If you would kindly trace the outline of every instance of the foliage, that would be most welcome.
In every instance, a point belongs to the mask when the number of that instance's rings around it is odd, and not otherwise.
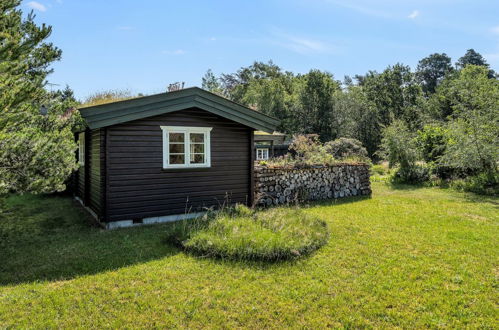
[[[299,124],[302,119],[302,114],[297,106],[298,102],[299,92],[303,83],[301,78],[296,77],[290,73],[282,73],[271,79],[256,79],[251,81],[248,85],[245,93],[240,102],[248,106],[275,118],[279,118],[281,122],[278,128],[279,131],[285,132],[291,134],[299,130]]]
[[[223,90],[220,82],[218,78],[216,78],[211,69],[209,69],[202,78],[202,87],[203,89],[216,94],[223,95]]]
[[[443,78],[449,73],[453,71],[453,68],[451,62],[451,58],[444,53],[440,54],[439,53],[435,53],[426,57],[419,61],[416,71],[416,76],[421,85],[423,90],[427,95],[431,94],[435,92],[436,88]]]
[[[334,157],[327,151],[325,147],[320,141],[317,135],[310,134],[308,135],[295,135],[288,149],[295,154],[295,160],[299,163],[310,165],[321,165],[330,164],[334,163]]]
[[[380,176],[388,174],[390,169],[388,167],[384,166],[381,164],[376,164],[372,166],[371,166],[370,170],[371,174],[382,175]]]
[[[278,208],[255,212],[239,205],[236,210],[223,211],[215,215],[213,219],[208,219],[205,227],[188,234],[188,238],[182,242],[183,247],[189,252],[202,256],[238,260],[250,260],[277,261],[297,258],[315,251],[326,243],[328,238],[327,223],[314,217],[310,217],[298,209]]]
[[[361,86],[349,86],[346,90],[340,91],[335,94],[335,102],[339,136],[358,139],[365,146],[370,157],[373,157],[379,146],[381,139],[381,125],[375,105],[368,99],[366,94]]]
[[[50,65],[61,57],[61,51],[50,43],[44,42],[51,34],[51,27],[44,25],[36,26],[33,13],[28,14],[25,18],[18,8],[20,1],[7,0],[0,3],[0,162],[0,193],[13,191],[20,192],[44,192],[64,190],[64,182],[75,167],[74,151],[76,147],[71,130],[75,125],[78,116],[73,117],[68,109],[76,104],[71,90],[67,88],[63,91],[48,93],[44,88],[47,75],[51,73]],[[38,112],[42,105],[48,106],[49,114],[43,118]]]
[[[318,134],[320,139],[324,142],[338,137],[338,126],[335,122],[336,116],[333,97],[340,87],[339,83],[335,81],[333,75],[327,72],[322,72],[318,70],[312,70],[304,77],[305,82],[300,94],[300,110],[303,114],[302,116],[303,120],[299,122],[300,132],[308,134]]]
[[[399,183],[420,183],[429,179],[429,171],[427,167],[417,163],[420,157],[418,152],[416,139],[414,134],[411,132],[403,121],[394,121],[392,125],[383,130],[383,138],[380,153],[389,163],[389,167],[391,168],[397,165],[399,166],[393,176],[393,181]]]
[[[451,167],[465,169],[474,169],[480,172],[496,170],[499,159],[499,80],[487,78],[487,69],[479,66],[468,65],[460,71],[458,76],[447,84],[445,91],[439,91],[447,97],[452,110],[454,120],[448,123],[448,143],[440,163]]]
[[[370,71],[364,78],[361,86],[366,94],[367,99],[375,105],[377,115],[380,124],[386,126],[390,125],[394,119],[405,121],[406,125],[413,129],[419,127],[421,120],[421,115],[419,110],[423,101],[421,88],[417,82],[414,74],[411,72],[409,67],[401,64],[397,64],[393,66],[390,66],[381,73]]]
[[[51,73],[50,64],[60,59],[61,51],[50,43],[44,42],[50,35],[52,31],[51,27],[44,24],[37,26],[34,21],[35,16],[32,12],[23,18],[23,13],[18,7],[22,1],[16,0],[5,0],[0,3],[0,109],[1,113],[0,120],[0,129],[4,128],[11,122],[16,122],[32,104],[40,105],[45,95],[44,86],[47,75]]]
[[[130,90],[108,90],[104,91],[97,92],[91,95],[86,98],[82,105],[83,107],[94,106],[113,102],[125,100],[137,97],[132,94]]]
[[[0,132],[0,194],[13,191],[20,192],[31,192],[40,193],[56,191],[61,191],[65,189],[64,181],[76,168],[74,157],[76,146],[72,141],[73,135],[69,129],[53,130],[49,135],[45,131],[30,127],[24,127],[14,132]]]
[[[430,168],[424,164],[419,163],[409,167],[402,167],[396,168],[391,177],[389,178],[392,183],[419,184],[424,183],[430,180]]]
[[[374,183],[372,198],[350,198],[339,202],[316,203],[302,210],[306,215],[326,221],[331,237],[327,244],[309,257],[281,263],[223,261],[192,257],[165,243],[164,238],[175,225],[171,223],[114,230],[103,230],[89,225],[90,218],[69,197],[37,195],[0,197],[0,323],[4,328],[204,328],[207,324],[215,328],[259,328],[322,328],[326,325],[338,328],[438,328],[494,328],[497,323],[497,281],[492,270],[497,266],[499,229],[496,198],[459,193],[449,189],[425,188]]]
[[[460,57],[456,63],[456,67],[460,69],[464,68],[468,65],[482,66],[486,68],[488,70],[487,73],[487,77],[490,78],[494,78],[495,74],[494,70],[489,69],[489,65],[486,61],[484,57],[473,49],[468,49],[465,54],[461,58]]]
[[[421,130],[417,132],[417,140],[418,148],[421,152],[422,158],[427,162],[437,162],[444,154],[447,142],[447,137],[448,131],[445,127],[438,125],[433,125],[429,124],[424,126]]]
[[[389,167],[391,168],[399,164],[401,168],[409,168],[414,166],[418,160],[418,156],[415,137],[410,131],[404,122],[400,121],[395,121],[383,130],[383,138],[380,153],[389,163]]]
[[[461,191],[471,192],[484,195],[488,195],[499,196],[499,171],[482,173],[474,175],[461,179],[456,179],[450,182],[450,186],[455,189]]]
[[[339,160],[344,159],[351,158],[355,157],[355,158],[367,160],[368,153],[360,141],[352,138],[342,138],[344,137],[325,143],[325,147],[327,151],[332,154],[334,158]]]

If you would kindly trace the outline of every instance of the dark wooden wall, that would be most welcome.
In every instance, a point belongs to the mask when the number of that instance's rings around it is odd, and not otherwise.
[[[105,141],[107,145],[106,162],[106,221],[130,220],[156,216],[179,214],[201,211],[206,207],[222,205],[228,201],[232,203],[249,203],[251,194],[251,179],[252,163],[251,158],[253,146],[252,138],[253,130],[245,126],[199,109],[188,109],[163,115],[143,119],[108,127]],[[162,140],[162,125],[169,126],[213,127],[211,134],[211,168],[199,169],[163,169]]]
[[[90,137],[90,145],[87,151],[88,153],[90,178],[88,182],[89,196],[89,206],[97,215],[102,216],[104,211],[104,206],[103,202],[104,198],[104,180],[103,171],[105,164],[105,151],[103,147],[105,136],[105,129],[92,130]]]
[[[85,148],[85,167],[80,166],[77,172],[77,184],[76,195],[83,201],[84,205],[90,207],[99,217],[103,216],[105,211],[104,196],[104,190],[105,178],[104,174],[105,164],[105,151],[104,147],[105,143],[105,129],[98,129],[91,131],[87,131],[85,137],[86,141]]]
[[[84,203],[85,197],[85,170],[84,166],[78,164],[78,170],[76,174],[76,196],[79,197]],[[79,145],[79,136],[77,133],[76,138],[76,140]]]

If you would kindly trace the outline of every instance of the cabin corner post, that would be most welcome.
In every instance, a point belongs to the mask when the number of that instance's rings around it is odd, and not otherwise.
[[[249,179],[249,206],[253,206],[255,197],[254,194],[255,194],[255,190],[254,169],[255,156],[254,139],[254,129],[250,129],[249,131],[250,135],[250,158],[249,156],[250,161],[249,168],[250,172]]]

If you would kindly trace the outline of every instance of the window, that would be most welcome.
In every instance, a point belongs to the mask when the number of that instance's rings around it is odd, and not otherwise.
[[[184,168],[207,167],[211,167],[210,152],[210,137],[211,127],[193,127],[171,126],[161,126],[163,133],[163,168]]]
[[[83,132],[78,134],[78,163],[82,166],[84,166],[85,162],[85,133]]]
[[[265,160],[269,159],[269,149],[267,148],[257,148],[257,154],[256,156],[257,160]]]

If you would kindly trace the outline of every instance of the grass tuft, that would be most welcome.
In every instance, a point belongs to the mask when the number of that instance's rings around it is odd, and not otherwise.
[[[308,215],[299,209],[283,208],[276,208],[268,210],[255,212],[244,206],[238,205],[233,209],[225,210],[210,217],[202,218],[190,223],[187,228],[186,223],[179,223],[166,240],[177,246],[181,245],[186,251],[202,256],[236,260],[267,261],[275,261],[295,259],[308,254],[316,250],[328,242],[328,229],[326,223],[316,217]]]

